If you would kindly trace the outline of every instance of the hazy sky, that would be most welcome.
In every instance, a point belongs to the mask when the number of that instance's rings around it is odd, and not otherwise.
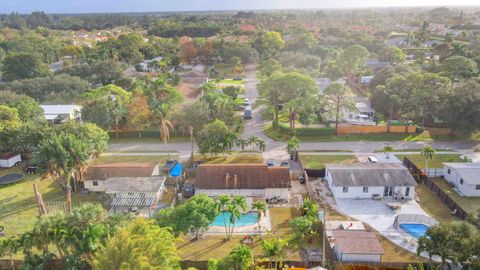
[[[41,10],[50,13],[74,13],[97,12],[118,12],[171,11],[216,10],[268,9],[323,8],[362,7],[403,6],[425,6],[468,5],[480,5],[480,0],[0,0],[0,13],[9,13],[13,11],[24,13]]]

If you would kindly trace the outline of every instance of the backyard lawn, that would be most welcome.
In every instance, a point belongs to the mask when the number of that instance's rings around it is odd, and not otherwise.
[[[477,211],[480,207],[480,197],[462,197],[454,190],[453,189],[448,182],[441,178],[434,178],[435,183],[453,200],[459,205],[466,211],[470,213]]]
[[[43,178],[36,173],[35,175],[26,175],[22,181],[14,184],[4,186],[0,186],[0,225],[5,226],[5,232],[7,235],[16,234],[21,234],[32,227],[38,215],[38,209],[35,201],[33,189],[33,183],[36,182],[40,193],[42,194],[44,202],[59,202],[65,200],[65,193],[60,187],[58,183],[51,180]],[[74,206],[85,202],[99,202],[99,198],[94,195],[83,195],[77,192],[72,194],[72,200]],[[11,173],[22,173],[20,166],[13,168],[0,170],[0,176]]]
[[[207,164],[231,164],[240,163],[244,164],[251,163],[263,163],[263,159],[261,155],[251,154],[233,154],[225,156],[220,156],[212,157],[203,155],[199,155],[195,157],[195,160],[200,160]]]
[[[461,159],[459,154],[437,154],[435,155],[434,155],[432,160],[429,160],[429,168],[443,168],[443,162],[460,162],[465,161]],[[400,155],[396,155],[401,161],[405,157],[406,157],[414,163],[417,167],[422,168],[425,166],[425,159],[423,155],[419,154],[409,154],[405,155],[399,154]]]
[[[315,169],[321,169],[325,168],[325,163],[354,163],[358,162],[357,158],[353,155],[315,155],[301,154],[300,157],[301,160],[304,168]]]
[[[205,261],[211,258],[215,258],[220,259],[224,257],[235,247],[240,244],[240,240],[244,237],[240,236],[235,236],[229,241],[225,241],[225,235],[218,235],[216,236],[205,236],[205,238],[195,241],[189,241],[188,237],[180,237],[177,243],[177,246],[181,259],[186,260]],[[266,235],[262,238],[275,237],[285,239],[289,239],[292,234],[288,226],[288,222],[300,214],[298,210],[294,208],[269,208],[272,225],[272,231],[269,236]],[[295,246],[290,246],[284,259],[287,260],[301,260],[298,248]],[[250,246],[256,256],[261,256],[262,252],[261,247],[261,241],[259,238],[255,238],[255,242]]]
[[[453,221],[461,220],[455,216],[451,214],[451,210],[428,188],[424,184],[419,184],[416,188],[416,193],[419,198],[419,203],[423,210],[435,219],[441,223],[449,223]]]

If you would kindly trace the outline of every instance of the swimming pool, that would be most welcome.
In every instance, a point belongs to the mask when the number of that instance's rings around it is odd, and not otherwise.
[[[237,227],[249,226],[252,225],[257,224],[257,214],[255,213],[248,213],[240,215],[240,219],[236,220],[235,225]],[[224,216],[228,226],[231,214],[228,212],[223,212],[219,214],[209,226],[224,226]]]
[[[418,239],[419,238],[426,235],[427,232],[429,228],[427,225],[421,224],[400,224],[400,228],[412,236]]]

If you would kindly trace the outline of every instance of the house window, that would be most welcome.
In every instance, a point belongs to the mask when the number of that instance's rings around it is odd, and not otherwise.
[[[476,190],[480,190],[480,185],[476,185]]]
[[[460,179],[460,184],[463,185],[464,184],[464,180],[462,179]]]
[[[363,187],[363,193],[368,193],[368,187]]]
[[[93,181],[92,184],[94,186],[98,186],[98,181]]]
[[[447,169],[447,173],[450,174],[451,174],[451,169]]]
[[[343,193],[348,193],[348,187],[343,187]]]

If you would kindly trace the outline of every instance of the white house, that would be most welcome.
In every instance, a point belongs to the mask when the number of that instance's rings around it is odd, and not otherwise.
[[[291,186],[290,179],[290,175],[288,167],[269,167],[265,164],[203,164],[197,167],[195,174],[195,194],[206,194],[211,197],[217,197],[224,194],[232,196],[236,195],[254,198],[270,199],[274,197],[287,200],[289,197],[289,189]]]
[[[338,260],[344,262],[381,262],[384,251],[375,233],[358,230],[332,230],[332,237],[330,241],[333,241],[333,248]]]
[[[127,178],[132,178],[133,182],[137,178],[159,176],[160,172],[159,163],[148,162],[146,163],[114,163],[94,165],[89,166],[82,180],[84,185],[84,188],[95,192],[107,192],[108,186],[112,185],[111,179],[120,178],[124,179]]]
[[[412,199],[414,196],[416,183],[408,169],[401,164],[391,163],[357,163],[355,164],[326,164],[325,180],[328,182],[329,187],[335,198],[347,198],[370,199],[373,197],[379,197],[395,199]]]
[[[461,196],[470,197],[480,197],[480,162],[475,163],[443,163],[444,167],[443,175],[446,181],[448,181]]]
[[[11,152],[6,152],[8,153],[0,153],[0,167],[5,168],[9,168],[15,166],[16,163],[22,161],[20,154],[15,153]]]
[[[44,114],[45,118],[49,123],[56,124],[62,123],[66,121],[72,120],[81,121],[81,114],[82,106],[78,105],[39,105],[44,110]]]

